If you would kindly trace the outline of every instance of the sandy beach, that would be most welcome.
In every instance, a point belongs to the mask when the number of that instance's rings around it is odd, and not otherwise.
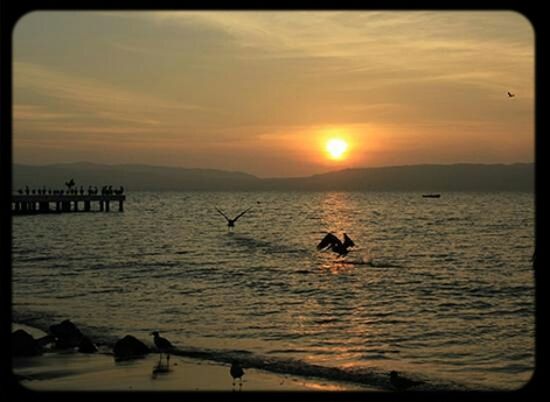
[[[115,362],[113,356],[106,353],[84,354],[76,352],[62,352],[52,351],[36,357],[18,357],[13,360],[13,373],[20,378],[20,384],[29,390],[38,391],[223,391],[229,392],[264,391],[376,391],[377,389],[346,383],[335,382],[319,379],[277,374],[246,367],[241,388],[237,382],[233,387],[228,365],[202,360],[171,356],[169,371],[163,372],[154,369],[158,366],[159,356],[153,353],[143,358],[119,362]],[[44,335],[43,331],[23,325],[13,324],[13,331],[20,328],[25,330],[35,337]]]

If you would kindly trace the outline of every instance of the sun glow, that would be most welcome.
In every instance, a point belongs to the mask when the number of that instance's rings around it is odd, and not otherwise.
[[[330,139],[326,144],[326,149],[330,157],[331,158],[336,160],[341,159],[343,158],[348,146],[347,142],[341,139]]]

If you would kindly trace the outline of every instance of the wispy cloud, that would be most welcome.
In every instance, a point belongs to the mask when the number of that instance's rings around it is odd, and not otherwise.
[[[65,74],[37,64],[15,61],[14,66],[14,84],[15,90],[26,90],[34,92],[43,97],[51,99],[55,99],[63,104],[63,109],[72,113],[62,113],[46,110],[47,106],[43,105],[39,108],[22,105],[16,105],[16,111],[15,118],[22,120],[35,120],[47,116],[51,118],[65,116],[75,117],[77,115],[90,117],[95,116],[98,120],[137,125],[158,126],[162,117],[173,119],[185,113],[213,112],[198,105],[157,98],[141,93],[108,85],[101,81]]]
[[[78,115],[68,113],[51,111],[43,106],[20,104],[15,104],[13,107],[13,116],[14,120],[23,121],[38,121],[42,122],[45,121],[60,120],[74,117]]]
[[[423,148],[423,158],[432,144],[440,148],[452,143],[449,154],[466,155],[483,142],[485,152],[492,144],[499,150],[505,141],[527,149],[533,141],[534,63],[534,35],[526,19],[512,12],[254,11],[155,11],[75,13],[81,22],[97,28],[94,34],[74,23],[66,25],[70,32],[59,29],[43,29],[53,14],[37,13],[20,25],[14,43],[17,51],[14,66],[14,143],[32,147],[32,138],[39,144],[63,143],[76,152],[80,143],[87,153],[92,146],[132,150],[148,157],[147,149],[155,149],[157,162],[162,162],[162,152],[188,161],[209,155],[216,161],[228,149],[236,149],[243,158],[230,163],[253,166],[273,155],[287,154],[301,160],[317,145],[318,135],[328,127],[338,128],[356,141],[356,148],[371,152],[367,161],[390,160],[389,153],[408,156],[407,150]],[[57,28],[70,18],[55,12]],[[518,94],[512,101],[506,97],[507,89]],[[39,28],[45,38],[32,36]]]

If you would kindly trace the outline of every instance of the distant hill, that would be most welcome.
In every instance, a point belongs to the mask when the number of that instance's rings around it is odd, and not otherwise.
[[[242,190],[247,189],[254,185],[259,179],[251,175],[243,173],[206,169],[192,169],[138,165],[104,165],[81,162],[79,163],[61,164],[41,166],[19,165],[13,165],[13,189],[22,188],[26,185],[37,188],[43,186],[60,189],[65,187],[64,183],[72,178],[78,186],[83,185],[86,189],[89,184],[98,186],[111,185],[116,188],[122,184],[126,190],[153,190],[157,191],[176,190],[209,190],[213,189],[226,190]]]
[[[154,191],[209,190],[227,191],[266,190],[326,191],[330,190],[353,191],[411,191],[434,192],[457,191],[534,191],[534,163],[522,163],[506,165],[500,164],[419,165],[371,168],[349,169],[299,178],[259,178],[250,174],[210,169],[195,169],[138,165],[104,165],[85,162],[39,166],[13,164],[13,190],[22,188],[26,185],[32,188],[45,186],[51,188],[63,188],[65,181],[73,178],[78,186],[95,185],[99,187],[103,185],[124,186],[128,191],[150,190]]]
[[[269,188],[287,188],[309,190],[360,190],[383,191],[424,191],[428,192],[449,191],[534,191],[534,164],[513,164],[509,165],[495,164],[490,165],[476,164],[430,165],[419,165],[373,168],[349,169],[297,179],[267,179],[262,183]]]

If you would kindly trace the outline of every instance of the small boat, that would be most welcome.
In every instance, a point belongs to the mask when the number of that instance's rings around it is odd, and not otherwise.
[[[441,195],[439,194],[423,194],[422,197],[425,198],[440,198]]]

